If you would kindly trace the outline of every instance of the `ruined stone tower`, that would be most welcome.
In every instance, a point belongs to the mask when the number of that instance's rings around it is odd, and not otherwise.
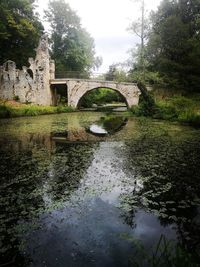
[[[31,58],[30,57],[28,61],[30,65],[29,67],[23,67],[22,70],[17,69],[15,62],[9,60],[0,67],[0,98],[11,100],[15,98],[19,98],[19,101],[25,103],[32,103],[42,105],[52,105],[52,99],[49,80],[54,79],[55,73],[55,66],[54,61],[50,59],[48,47],[48,39],[47,35],[43,35],[40,40],[38,47],[36,50],[36,55],[35,59]]]

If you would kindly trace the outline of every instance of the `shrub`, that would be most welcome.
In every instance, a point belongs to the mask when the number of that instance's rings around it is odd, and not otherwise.
[[[171,105],[175,107],[176,107],[176,109],[180,112],[185,110],[192,109],[194,108],[195,104],[193,100],[185,97],[183,96],[177,96],[175,97],[174,97],[169,100]]]
[[[175,97],[171,97],[164,100],[160,100],[155,103],[155,105],[151,105],[151,101],[149,105],[149,103],[143,99],[140,102],[139,106],[135,107],[133,107],[130,109],[133,114],[137,116],[149,116],[158,119],[160,119],[176,121],[187,123],[191,125],[196,127],[200,127],[200,106],[198,98],[194,99],[182,96],[173,96]]]
[[[40,114],[42,110],[39,110],[37,107],[33,106],[27,106],[24,110],[24,114],[30,116],[36,116]]]
[[[74,110],[75,109],[70,106],[64,106],[60,105],[56,107],[56,111],[59,113],[61,113],[64,112],[62,113],[69,112],[73,112]]]
[[[200,114],[196,114],[194,111],[188,110],[190,111],[186,111],[180,114],[179,117],[179,121],[185,122],[190,124],[191,125],[195,127],[200,127]]]
[[[46,106],[28,105],[22,104],[24,105],[16,106],[11,106],[8,104],[0,104],[0,118],[12,117],[27,116],[35,116],[44,114],[63,113],[72,112],[75,110],[71,107],[65,106],[51,107],[53,106]]]
[[[173,120],[178,118],[178,115],[176,107],[173,106],[168,103],[163,102],[159,102],[157,105],[157,112],[155,113],[153,117],[159,119]]]

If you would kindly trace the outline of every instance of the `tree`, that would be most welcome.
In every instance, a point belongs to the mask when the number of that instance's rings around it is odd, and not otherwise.
[[[139,2],[141,5],[141,17],[139,20],[135,21],[132,22],[129,28],[130,31],[137,35],[140,39],[140,45],[137,50],[138,55],[139,53],[139,58],[137,61],[137,65],[141,72],[141,78],[144,82],[145,80],[145,41],[148,35],[149,29],[149,23],[147,19],[146,17],[145,19],[145,1],[143,0],[134,0],[135,2]]]
[[[115,78],[115,74],[117,70],[117,68],[115,64],[113,64],[109,66],[109,71],[106,73],[105,78],[107,81],[113,81]]]
[[[39,39],[43,31],[43,27],[41,23],[37,17],[34,13],[34,0],[1,0],[0,3],[0,64],[2,64],[7,60],[14,60],[19,67],[27,63],[28,57],[34,56],[34,49],[37,47]]]
[[[105,75],[105,80],[109,81],[126,82],[128,81],[128,79],[126,71],[124,70],[124,66],[127,64],[121,63],[116,63],[111,65],[110,64],[108,72]]]
[[[55,59],[58,72],[63,73],[67,71],[74,72],[84,73],[88,73],[91,68],[99,65],[101,62],[100,58],[95,58],[94,41],[86,30],[81,27],[80,20],[78,16],[70,7],[64,0],[50,0],[48,10],[45,11],[46,19],[50,23],[51,29],[51,40],[52,44],[51,48],[52,52],[52,57]]]
[[[179,87],[193,90],[200,90],[200,48],[199,44],[200,40],[200,23],[199,19],[200,9],[200,0],[173,0],[175,1],[165,0],[161,4],[157,12],[152,15],[152,23],[153,25],[147,46],[148,62],[149,60],[151,70],[158,71],[168,85],[175,87]]]

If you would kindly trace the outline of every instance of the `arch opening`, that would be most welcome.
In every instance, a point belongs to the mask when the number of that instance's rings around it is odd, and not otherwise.
[[[78,102],[77,107],[79,109],[98,109],[109,108],[113,110],[121,109],[122,111],[127,110],[128,106],[128,104],[126,98],[117,90],[112,88],[106,87],[96,87],[98,88],[93,88],[89,90],[81,96]]]
[[[52,103],[53,106],[62,105],[67,105],[68,103],[68,99],[67,86],[65,82],[64,84],[52,85],[51,86]]]

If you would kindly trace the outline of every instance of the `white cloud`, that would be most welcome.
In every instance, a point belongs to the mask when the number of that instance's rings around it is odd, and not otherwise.
[[[115,62],[123,61],[127,59],[127,50],[134,46],[136,40],[134,36],[127,32],[127,28],[131,21],[135,20],[140,14],[139,9],[139,5],[132,0],[69,0],[65,2],[69,3],[72,9],[76,10],[77,14],[81,19],[82,25],[91,35],[95,41],[96,50],[97,54],[103,57],[103,64],[99,71],[103,72],[107,70],[110,65]],[[146,0],[147,9],[151,10],[156,8],[160,2],[160,0]],[[38,0],[38,2],[40,13],[42,13],[42,9],[47,7],[48,0]]]

